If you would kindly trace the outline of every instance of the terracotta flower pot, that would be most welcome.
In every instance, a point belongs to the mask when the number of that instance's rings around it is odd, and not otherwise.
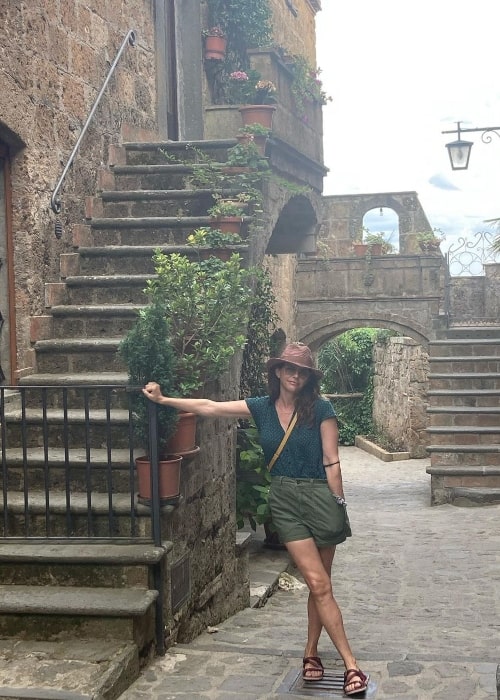
[[[242,117],[243,125],[246,126],[254,123],[258,123],[271,130],[272,126],[273,116],[276,109],[276,105],[244,105],[238,109]]]
[[[225,37],[207,35],[205,38],[205,59],[210,60],[223,60],[225,56],[226,50],[227,41]]]
[[[222,218],[214,218],[212,228],[218,229],[224,233],[232,233],[239,234],[241,229],[242,217],[224,217]]]
[[[180,411],[175,432],[167,444],[167,452],[171,454],[181,455],[190,452],[195,449],[197,417],[194,413]]]
[[[178,498],[180,493],[180,469],[182,458],[180,455],[170,455],[159,461],[159,494],[161,503],[175,502]],[[140,457],[136,459],[136,466],[139,492],[138,497],[140,502],[146,505],[150,505],[152,497],[151,484],[151,465],[148,457]]]

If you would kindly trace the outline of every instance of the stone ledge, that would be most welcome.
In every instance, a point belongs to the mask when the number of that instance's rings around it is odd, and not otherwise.
[[[355,436],[355,446],[374,456],[383,461],[387,462],[407,460],[410,459],[410,452],[389,452],[362,436]]]

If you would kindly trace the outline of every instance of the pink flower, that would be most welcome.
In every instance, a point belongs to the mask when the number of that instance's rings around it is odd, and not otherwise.
[[[233,71],[229,76],[230,80],[241,81],[245,81],[249,80],[248,74],[243,71]]]

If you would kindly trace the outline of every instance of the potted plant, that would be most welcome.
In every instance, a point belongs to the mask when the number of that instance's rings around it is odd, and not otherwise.
[[[239,129],[237,136],[237,138],[240,143],[255,144],[260,156],[264,156],[267,141],[271,132],[269,128],[257,123],[251,123]]]
[[[234,174],[234,168],[249,170],[264,170],[269,169],[268,161],[263,156],[256,143],[254,138],[250,138],[239,142],[235,145],[228,149],[227,153],[225,169],[230,168]]]
[[[153,258],[156,275],[147,282],[146,293],[153,302],[158,301],[164,308],[170,331],[170,341],[176,360],[175,392],[182,396],[193,396],[204,384],[207,379],[216,377],[228,369],[231,358],[245,343],[244,331],[248,318],[248,310],[252,295],[250,283],[255,273],[253,269],[243,269],[241,257],[235,252],[226,263],[214,257],[201,261],[191,260],[186,256],[177,253],[167,254],[157,249]]]
[[[444,240],[445,237],[440,230],[435,228],[431,231],[418,232],[416,235],[416,240],[422,252],[427,253],[432,253],[436,254],[439,250],[440,243]]]
[[[147,454],[136,458],[136,467],[138,479],[139,499],[145,503],[150,503],[151,495],[151,468],[149,454],[149,434],[148,401],[138,389],[150,380],[158,382],[163,392],[170,394],[175,391],[175,370],[176,362],[174,352],[169,340],[169,329],[166,317],[166,308],[157,300],[140,311],[136,321],[119,345],[119,354],[127,365],[129,383],[137,388],[132,396],[132,411],[134,438]],[[179,495],[181,455],[171,454],[168,444],[175,432],[178,415],[175,409],[159,406],[157,410],[158,421],[159,483],[160,501],[167,502],[177,499]]]
[[[270,130],[272,126],[273,115],[276,108],[277,94],[276,87],[272,81],[262,79],[258,71],[245,71],[240,70],[230,73],[228,88],[228,102],[234,104],[241,104],[240,111],[244,126],[257,123]]]
[[[220,61],[224,59],[226,51],[227,41],[226,34],[220,26],[214,26],[210,28],[203,30],[202,34],[203,34],[205,45],[205,60],[216,60]]]
[[[214,227],[225,233],[232,233],[239,234],[243,220],[243,213],[241,203],[230,200],[224,199],[218,195],[214,204],[209,208],[207,212],[214,222]]]
[[[273,120],[274,112],[276,108],[275,104],[277,100],[276,88],[273,82],[268,80],[259,80],[255,85],[252,95],[250,97],[250,102],[240,107],[239,109],[244,126],[251,124],[257,123],[266,128],[271,129]]]
[[[215,255],[223,260],[228,260],[234,250],[233,246],[240,246],[245,243],[239,234],[229,233],[225,233],[221,230],[208,227],[199,227],[189,234],[186,241],[188,245],[197,248],[201,258],[205,259],[211,255]]]
[[[384,234],[380,232],[374,233],[367,231],[365,236],[364,241],[367,245],[371,247],[371,254],[376,255],[388,254],[393,252],[394,248],[391,243],[390,243],[385,239]]]

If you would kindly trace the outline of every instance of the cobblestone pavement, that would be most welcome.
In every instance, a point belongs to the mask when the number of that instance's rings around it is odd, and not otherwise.
[[[399,700],[496,700],[496,675],[500,657],[500,506],[461,508],[448,505],[430,508],[430,477],[424,473],[428,460],[414,460],[385,463],[353,446],[341,449],[343,475],[353,536],[337,550],[333,573],[334,591],[342,610],[347,633],[362,669],[371,675],[370,698]],[[292,699],[311,697],[307,691],[289,689],[300,669],[304,640],[307,590],[277,590],[263,608],[248,608],[217,626],[218,632],[203,634],[189,644],[176,646],[150,664],[121,700],[229,699],[240,700]],[[327,668],[342,670],[337,655],[324,632],[320,641],[320,653]],[[341,697],[331,693],[315,690],[315,697]]]

